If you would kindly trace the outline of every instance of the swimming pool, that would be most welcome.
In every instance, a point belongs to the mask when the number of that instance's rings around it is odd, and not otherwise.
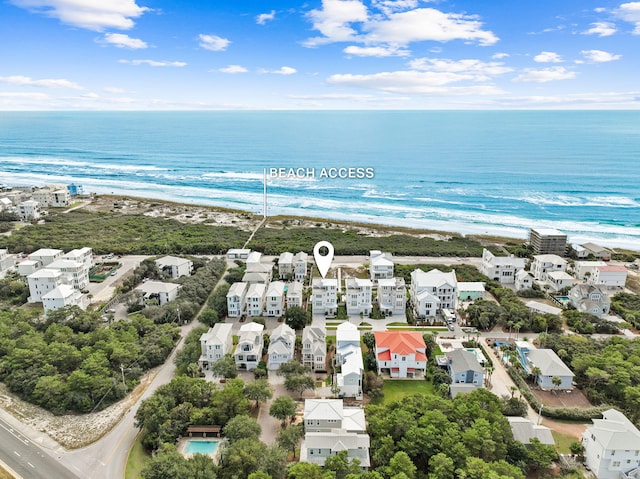
[[[186,454],[197,454],[195,453],[204,454],[208,454],[212,455],[216,452],[219,442],[220,441],[214,441],[208,440],[206,441],[188,440],[184,452]]]

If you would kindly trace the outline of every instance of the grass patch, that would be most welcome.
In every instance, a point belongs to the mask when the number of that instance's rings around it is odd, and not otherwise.
[[[557,451],[561,454],[571,454],[570,445],[574,442],[578,441],[580,440],[571,435],[565,434],[552,430],[552,435],[554,439]]]
[[[384,384],[383,388],[384,396],[382,400],[383,404],[386,404],[400,399],[406,396],[417,394],[427,394],[434,395],[435,391],[432,383],[423,379],[418,379],[414,380],[384,380]]]
[[[125,479],[140,479],[142,470],[145,468],[152,458],[152,456],[146,452],[141,442],[142,434],[138,434],[132,448],[130,449],[127,461],[125,475]]]

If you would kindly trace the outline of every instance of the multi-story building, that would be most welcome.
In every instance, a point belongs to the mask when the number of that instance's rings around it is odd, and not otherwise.
[[[561,256],[564,256],[566,252],[567,242],[567,235],[555,229],[533,228],[530,230],[529,241],[535,255],[547,254],[553,254]]]
[[[608,249],[594,243],[586,243],[581,246],[588,252],[589,255],[593,255],[597,260],[609,261],[611,258],[611,251]]]
[[[248,286],[248,284],[244,282],[237,282],[232,284],[226,296],[227,302],[227,315],[231,318],[237,318],[242,316],[246,311],[246,297]]]
[[[303,284],[300,282],[294,282],[287,285],[286,298],[287,308],[292,306],[303,307]]]
[[[610,300],[607,294],[606,294],[599,288],[597,286],[585,284],[577,284],[570,290],[568,294],[570,302],[576,309],[578,311],[600,317],[609,313],[610,309]]]
[[[287,279],[293,276],[293,254],[289,252],[284,252],[280,254],[278,261],[278,271],[280,279]]]
[[[337,311],[338,280],[333,278],[326,278],[314,277],[312,283],[312,296],[313,314],[324,314],[330,316],[334,316]]]
[[[381,279],[378,280],[377,298],[380,311],[387,315],[404,315],[406,311],[407,292],[404,278],[398,277],[397,278]]]
[[[624,288],[628,272],[624,266],[620,265],[612,265],[608,266],[600,266],[596,267],[592,276],[588,278],[587,282],[599,286],[610,288],[618,287],[619,288]]]
[[[283,364],[293,360],[294,354],[296,336],[294,330],[286,324],[282,323],[275,328],[270,336],[267,359],[267,366],[269,370],[276,370]]]
[[[476,388],[483,387],[484,370],[473,353],[462,349],[457,349],[446,353],[447,365],[449,373],[451,377],[451,393],[453,397],[462,392],[470,392]]]
[[[27,200],[19,203],[17,207],[17,211],[19,216],[22,221],[33,221],[37,220],[41,218],[40,205],[37,201],[33,200]]]
[[[602,412],[603,419],[592,419],[593,425],[587,428],[582,436],[582,444],[584,448],[585,463],[598,479],[630,479],[640,477],[640,431],[625,415],[613,408]]]
[[[378,370],[378,374],[388,374],[393,378],[423,378],[426,371],[427,361],[425,342],[420,332],[402,331],[386,331],[384,332],[375,332],[376,356]]]
[[[311,326],[308,326],[303,329],[302,338],[302,364],[308,367],[313,371],[324,371],[327,369],[326,364],[326,353],[327,349],[326,338],[326,333],[323,328]]]
[[[418,318],[426,318],[435,317],[435,314],[438,309],[444,309],[455,310],[457,306],[457,297],[458,291],[457,280],[455,270],[445,273],[437,269],[433,269],[426,273],[420,269],[416,269],[411,274],[411,295],[414,311]]]
[[[84,309],[84,304],[82,300],[82,293],[73,287],[67,284],[61,284],[41,297],[45,313],[70,306],[78,306]]]
[[[573,272],[578,280],[586,280],[594,275],[597,267],[603,266],[607,266],[607,263],[603,261],[576,261],[573,265]]]
[[[394,275],[394,263],[392,259],[391,253],[384,253],[378,250],[370,250],[370,279],[375,282],[381,279],[391,279]]]
[[[515,290],[519,291],[527,289],[532,289],[533,285],[533,278],[530,273],[524,270],[521,270],[516,273],[515,282]]]
[[[29,257],[30,260],[40,261],[42,267],[46,267],[53,262],[62,258],[64,254],[62,250],[42,248],[30,254]]]
[[[271,283],[270,283],[266,292],[265,303],[265,316],[272,317],[279,317],[284,314],[285,304],[284,297],[285,299],[285,283],[281,281],[276,281]]]
[[[0,279],[5,277],[7,272],[14,267],[15,263],[15,255],[8,253],[8,249],[0,249]]]
[[[233,349],[232,323],[217,323],[200,337],[201,349],[201,355],[198,361],[201,370],[208,370],[216,362],[221,359],[226,355],[231,353]]]
[[[370,440],[366,430],[366,426],[364,410],[358,407],[344,407],[342,399],[306,399],[304,409],[304,421],[305,437],[302,443],[300,453],[300,461],[313,463],[323,466],[327,458],[335,456],[338,452],[347,451],[348,460],[357,459],[363,469],[368,469],[370,465],[369,451]]]
[[[367,315],[371,312],[372,304],[372,281],[368,279],[354,278],[348,278],[345,280],[346,298],[346,304],[347,314],[352,315],[358,315],[360,314]]]
[[[65,277],[65,283],[70,285],[79,290],[85,289],[89,284],[89,270],[84,263],[66,259],[59,259],[50,263],[45,267],[48,269],[52,269],[59,270]]]
[[[262,282],[248,285],[246,296],[246,313],[248,317],[253,317],[260,316],[264,313],[266,286]]]
[[[304,252],[298,252],[293,259],[294,279],[297,281],[302,281],[306,278],[307,274],[308,266],[308,254]]]
[[[336,345],[335,358],[336,364],[340,369],[340,373],[337,374],[337,382],[341,396],[346,397],[354,397],[361,400],[363,396],[363,382],[364,366],[360,344],[360,334],[357,328],[354,324],[347,322],[343,322],[336,328]]]
[[[559,271],[566,272],[567,261],[555,254],[541,254],[533,257],[530,270],[535,279],[539,281],[547,281],[547,273],[554,271]]]
[[[180,288],[179,284],[156,281],[147,281],[136,287],[135,290],[142,292],[142,301],[146,303],[150,301],[156,300],[160,306],[176,299]]]
[[[90,271],[94,265],[93,254],[92,248],[86,247],[81,248],[72,250],[63,255],[64,259],[70,260],[82,263],[84,264],[87,271]]]
[[[42,302],[42,297],[64,283],[65,279],[63,273],[58,270],[40,269],[30,274],[27,278],[30,294],[28,301],[30,303]]]
[[[513,255],[502,257],[496,256],[488,250],[484,248],[482,258],[481,273],[493,280],[501,283],[502,284],[513,284],[515,281],[515,277],[518,272],[524,269],[525,265],[525,258],[518,258]]]
[[[240,327],[237,345],[234,352],[234,359],[238,369],[251,370],[256,369],[262,358],[262,352],[264,343],[263,336],[264,326],[258,323],[251,322],[245,324]]]
[[[193,262],[185,258],[181,258],[172,256],[165,256],[156,260],[155,263],[158,269],[163,272],[168,274],[172,279],[176,279],[182,276],[190,276],[193,271]]]

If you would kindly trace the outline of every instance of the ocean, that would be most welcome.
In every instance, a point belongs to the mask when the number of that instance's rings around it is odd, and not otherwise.
[[[474,234],[485,234],[525,238],[530,227],[556,228],[568,234],[571,242],[593,241],[608,246],[640,249],[640,111],[226,111],[218,112],[0,112],[0,184],[10,185],[81,184],[85,192],[110,193],[232,208],[263,214],[263,176],[267,170],[267,214],[284,214],[348,220]]]

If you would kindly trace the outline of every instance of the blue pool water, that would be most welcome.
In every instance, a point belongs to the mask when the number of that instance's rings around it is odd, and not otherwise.
[[[185,454],[197,454],[195,453],[204,454],[213,454],[216,452],[219,442],[217,441],[195,441],[189,440],[185,449]]]

